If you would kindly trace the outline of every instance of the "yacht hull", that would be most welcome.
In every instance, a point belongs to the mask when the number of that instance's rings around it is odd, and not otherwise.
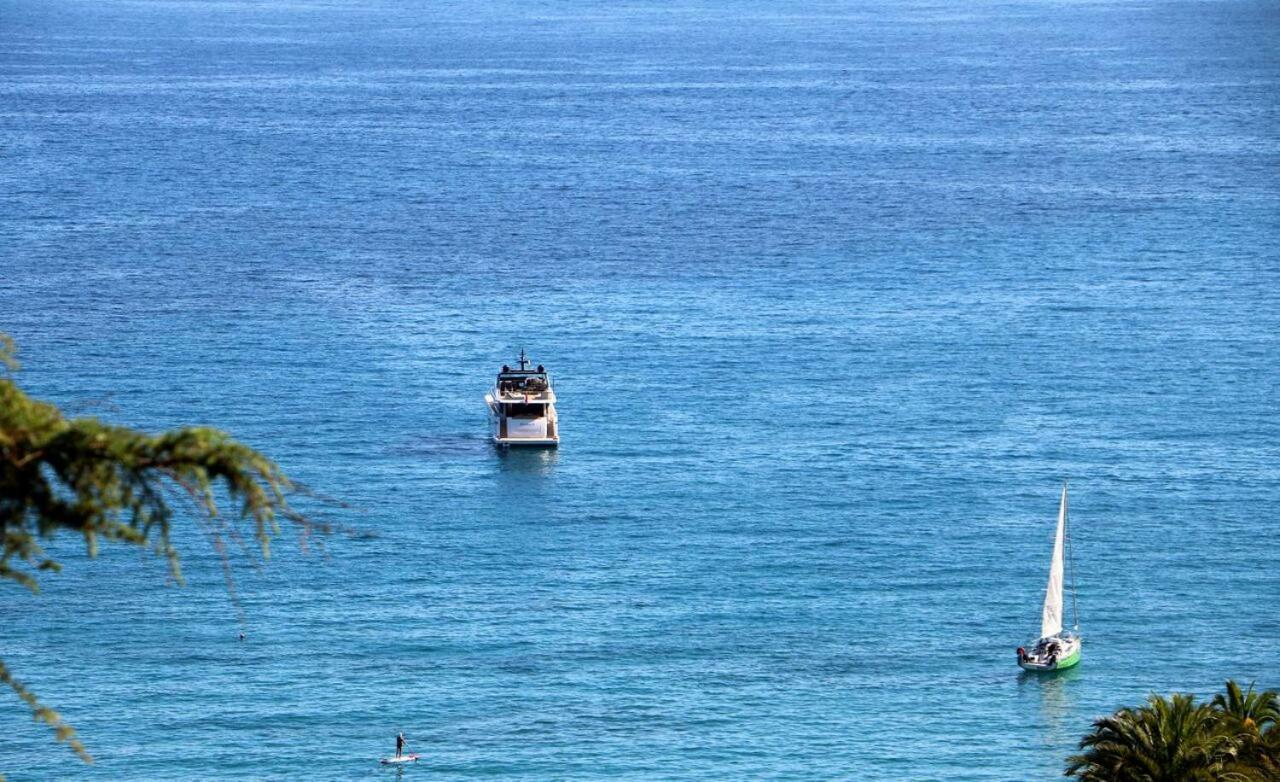
[[[494,436],[493,439],[494,444],[505,447],[509,446],[520,447],[557,447],[559,443],[559,439],[544,438],[540,439],[532,438],[505,438]]]
[[[1019,661],[1019,666],[1024,670],[1036,672],[1050,672],[1063,670],[1074,667],[1080,662],[1081,656],[1081,650],[1078,646],[1067,657],[1048,664],[1042,664],[1029,660]]]
[[[549,376],[541,364],[535,369],[528,369],[529,361],[522,351],[518,370],[504,364],[491,391],[484,396],[490,416],[491,438],[495,445],[503,448],[512,447],[554,448],[559,444],[558,416]]]

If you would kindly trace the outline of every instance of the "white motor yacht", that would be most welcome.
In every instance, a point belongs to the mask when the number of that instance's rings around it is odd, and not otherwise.
[[[555,406],[555,396],[548,373],[541,364],[532,369],[528,368],[530,361],[521,350],[518,370],[504,364],[493,388],[485,397],[490,413],[493,441],[500,446],[533,446],[554,447],[559,445],[558,418]]]

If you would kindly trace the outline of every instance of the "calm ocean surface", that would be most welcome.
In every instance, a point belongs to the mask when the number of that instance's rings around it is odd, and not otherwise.
[[[92,2],[0,0],[0,329],[19,340],[26,390],[79,412],[145,428],[214,423],[276,457],[295,478],[351,506],[302,506],[368,533],[305,552],[286,534],[265,570],[237,559],[246,642],[214,554],[197,532],[182,533],[188,586],[167,586],[163,562],[116,547],[90,563],[73,537],[53,546],[70,564],[37,598],[0,584],[0,658],[77,728],[98,762],[83,767],[12,696],[0,694],[0,771],[19,780],[397,779],[376,764],[400,729],[426,758],[404,780],[1052,780],[1094,717],[1160,689],[1211,693],[1227,676],[1280,687],[1280,417],[1280,8],[1273,2],[704,2]],[[1037,633],[1059,487],[1070,477],[1084,660],[1075,672],[1046,680],[1019,675],[1013,649]],[[562,449],[500,454],[487,443],[483,391],[522,347],[551,370],[561,398]]]

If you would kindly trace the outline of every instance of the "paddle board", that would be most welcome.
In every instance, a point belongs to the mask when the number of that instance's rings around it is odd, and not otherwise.
[[[405,754],[399,757],[381,758],[380,763],[385,765],[412,762],[418,761],[420,756],[414,752],[409,754]]]

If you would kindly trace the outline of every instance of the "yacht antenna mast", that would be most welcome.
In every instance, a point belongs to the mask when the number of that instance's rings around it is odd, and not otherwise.
[[[522,371],[526,370],[529,360],[526,356],[525,352],[522,347],[521,353],[519,358],[520,368]]]

